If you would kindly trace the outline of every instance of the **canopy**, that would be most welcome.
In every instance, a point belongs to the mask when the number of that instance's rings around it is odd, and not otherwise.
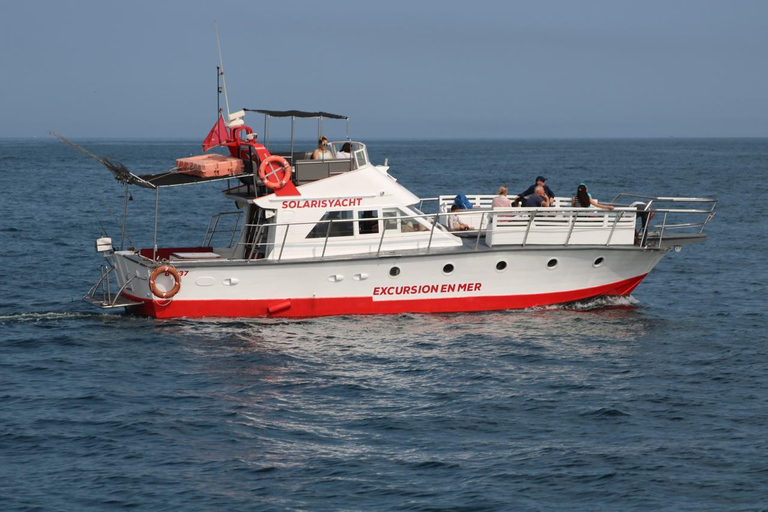
[[[326,112],[308,112],[296,110],[280,111],[254,109],[244,108],[243,110],[250,112],[254,112],[274,117],[286,117],[309,118],[316,118],[320,117],[334,119],[348,119],[348,117],[343,115],[334,114]]]

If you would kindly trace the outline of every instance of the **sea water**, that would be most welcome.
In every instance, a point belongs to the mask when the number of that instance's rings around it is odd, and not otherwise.
[[[606,202],[619,192],[669,196],[715,197],[721,200],[706,243],[670,253],[629,298],[593,301],[569,306],[485,313],[321,318],[317,319],[155,320],[96,310],[79,299],[96,282],[103,258],[94,251],[94,241],[104,231],[118,244],[125,190],[98,163],[52,140],[0,140],[0,510],[98,510],[128,507],[147,510],[528,510],[581,509],[754,510],[768,507],[768,347],[766,343],[768,139],[429,141],[372,141],[368,150],[376,165],[388,158],[393,176],[418,195],[492,193],[504,183],[516,194],[543,174],[557,196],[570,196],[585,181],[594,197]],[[235,209],[220,196],[221,183],[160,191],[160,245],[200,245],[211,214]],[[137,174],[171,169],[174,158],[200,153],[199,141],[76,140],[95,154],[115,157]],[[125,245],[151,247],[155,194],[131,187]]]

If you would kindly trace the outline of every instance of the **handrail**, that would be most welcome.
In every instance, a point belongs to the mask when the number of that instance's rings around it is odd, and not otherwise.
[[[528,223],[524,237],[523,236],[522,246],[525,247],[527,240],[537,212],[535,210],[530,213],[530,215]]]
[[[477,234],[475,247],[475,251],[477,251],[479,247],[480,235],[482,230],[483,222],[485,219],[486,212],[483,212],[481,218],[478,229],[477,230]]]
[[[133,280],[139,277],[134,274],[120,287],[116,294],[112,295],[111,288],[110,274],[114,271],[117,276],[115,267],[111,265],[107,266],[102,264],[100,267],[101,276],[97,283],[91,287],[87,293],[83,297],[84,300],[90,299],[99,300],[103,307],[114,307],[123,292]],[[100,300],[96,295],[99,288],[101,292]]]
[[[213,240],[218,228],[218,226],[222,216],[235,215],[236,217],[235,221],[232,227],[232,231],[228,247],[231,247],[234,241],[243,211],[231,211],[229,212],[222,212],[212,215],[211,217],[203,240],[202,247],[209,247]]]
[[[569,244],[573,231],[574,228],[579,215],[579,212],[575,212],[575,215],[572,215],[571,218],[569,230],[566,240],[564,244],[567,247]]]
[[[462,236],[469,235],[474,239],[474,251],[479,250],[480,240],[487,233],[500,233],[519,232],[522,236],[518,246],[527,247],[533,233],[542,234],[560,232],[567,228],[566,240],[553,245],[571,246],[577,229],[580,234],[594,230],[606,231],[608,236],[602,244],[615,245],[614,239],[619,226],[625,234],[628,225],[645,212],[649,213],[640,232],[636,232],[634,243],[645,247],[649,233],[655,246],[660,246],[668,231],[694,229],[700,234],[715,215],[709,207],[702,209],[680,208],[656,208],[639,211],[634,207],[618,206],[613,210],[577,207],[549,208],[481,208],[456,212],[387,216],[363,219],[368,222],[376,222],[381,236],[372,238],[342,237],[346,242],[351,240],[368,248],[365,252],[379,256],[383,253],[385,239],[396,240],[391,235],[403,233],[401,223],[410,219],[416,221],[423,238],[399,238],[395,241],[414,241],[413,248],[430,253],[436,246],[437,232],[457,234],[449,231],[444,225],[451,216],[476,215],[474,225],[479,217],[478,228],[461,232]],[[315,252],[313,258],[325,259],[328,253],[333,222],[359,223],[361,219],[353,219],[257,224],[244,224],[243,229],[258,227],[256,238],[250,243],[246,240],[238,241],[237,245],[250,245],[250,260],[258,247],[264,248],[265,254],[273,254],[272,261],[282,261],[289,247],[303,248],[322,247],[319,256]],[[327,224],[325,236],[321,238],[289,240],[289,231],[295,233],[299,226],[315,226]],[[702,222],[688,222],[668,223],[668,217],[674,214],[702,214],[707,216]],[[284,228],[279,240],[272,239],[260,242],[266,228],[275,229]],[[495,220],[509,217],[527,218],[524,233],[522,225],[499,223]],[[387,230],[387,222],[398,221],[397,228]],[[651,227],[654,213],[663,214],[655,218],[662,222]],[[628,244],[623,234],[619,244]],[[552,242],[542,242],[537,238],[536,244]],[[234,250],[233,259],[238,252]],[[657,197],[648,201],[657,201]]]
[[[608,238],[606,242],[606,246],[610,245],[610,242],[612,238],[615,231],[616,226],[621,218],[624,212],[625,211],[619,211],[616,215],[610,232]]]

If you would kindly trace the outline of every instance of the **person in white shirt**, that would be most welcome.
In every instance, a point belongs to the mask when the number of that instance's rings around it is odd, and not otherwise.
[[[452,205],[451,210],[450,210],[453,215],[448,216],[449,229],[452,231],[465,231],[475,229],[468,225],[461,222],[458,217],[457,212],[459,211],[459,207],[456,205]]]
[[[321,136],[318,141],[318,148],[314,150],[312,157],[313,160],[328,160],[333,159],[333,154],[328,148],[328,141],[325,136]]]
[[[341,150],[336,153],[336,158],[339,159],[347,159],[351,158],[351,146],[349,142],[345,142],[342,147]]]

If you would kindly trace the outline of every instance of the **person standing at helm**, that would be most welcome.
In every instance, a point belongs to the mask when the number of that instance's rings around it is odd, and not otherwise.
[[[332,152],[328,148],[328,142],[327,138],[323,134],[318,140],[318,148],[314,150],[312,157],[313,160],[329,160],[334,158]]]

